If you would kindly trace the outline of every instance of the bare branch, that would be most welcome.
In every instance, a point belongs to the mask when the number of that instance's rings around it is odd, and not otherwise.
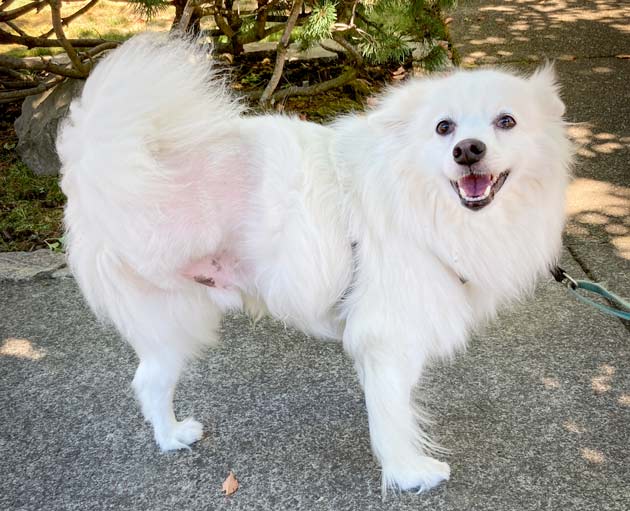
[[[7,25],[17,33],[21,36],[28,37],[28,34],[22,30],[21,29],[21,28],[11,21],[5,21],[4,23]]]
[[[86,76],[75,69],[66,67],[62,65],[56,64],[50,60],[40,59],[42,60],[23,59],[0,54],[0,67],[11,69],[23,69],[33,71],[42,71],[49,72],[66,77],[75,78],[83,78]]]
[[[4,22],[12,20],[17,18],[31,11],[36,9],[38,10],[46,4],[46,0],[40,0],[38,1],[32,2],[21,7],[14,9],[10,11],[0,11],[0,22]]]
[[[217,10],[214,15],[214,20],[218,27],[228,38],[232,39],[235,35],[235,33],[223,16],[219,11],[221,6],[222,0],[215,0],[215,7]]]
[[[63,81],[63,77],[58,77],[48,82],[43,83],[35,87],[16,91],[0,92],[0,103],[5,103],[16,100],[25,98],[32,95],[39,94],[48,90],[52,88],[62,81]]]
[[[281,39],[278,44],[276,60],[273,73],[260,99],[260,104],[265,105],[269,102],[273,94],[279,83],[283,70],[285,62],[291,34],[301,10],[303,2],[303,0],[294,0],[290,14]]]
[[[284,25],[273,25],[266,29],[264,33],[262,38],[258,38],[256,34],[252,32],[242,35],[238,33],[237,39],[239,44],[243,45],[249,43],[258,41],[265,38],[274,33],[284,30]]]
[[[359,2],[359,0],[354,0],[352,8],[350,22],[348,23],[352,26],[355,26],[355,21],[357,6]]]
[[[100,0],[92,0],[72,14],[66,17],[61,19],[62,26],[68,26],[71,21],[72,21],[86,12],[96,5]],[[51,35],[55,33],[54,28],[43,34],[39,37],[47,38],[51,36]]]
[[[65,50],[74,68],[85,76],[87,76],[89,69],[88,67],[84,66],[76,51],[70,42],[69,44],[64,32],[61,19],[60,4],[60,0],[48,0],[51,9],[52,21],[53,27],[57,38],[60,42]]]
[[[299,96],[314,95],[343,86],[356,78],[358,74],[357,70],[353,69],[349,69],[337,77],[317,84],[306,86],[292,86],[275,92],[272,96],[273,100],[276,101],[284,99],[290,96]],[[254,91],[247,96],[253,99],[259,99],[262,95],[262,91]]]
[[[14,78],[22,83],[27,84],[33,83],[36,84],[40,82],[31,79],[26,73],[22,73],[13,69],[5,68],[0,67],[0,72]],[[3,81],[2,85],[9,88],[11,87],[7,81]]]
[[[265,27],[267,22],[268,8],[269,4],[269,0],[257,0],[258,7],[256,17],[254,32],[255,36],[259,39],[264,39]]]
[[[4,11],[16,0],[2,0],[4,1],[0,2],[0,12]]]
[[[187,31],[189,24],[198,2],[197,0],[187,0],[181,17],[178,26],[177,25],[178,30],[184,33]]]
[[[7,80],[3,80],[2,84],[3,88],[9,90],[24,89],[37,86],[41,82],[34,80],[29,80],[25,81],[17,79],[13,81]]]
[[[363,57],[357,49],[338,32],[333,32],[333,40],[345,49],[356,63],[357,65],[362,66],[364,62]]]
[[[117,47],[122,43],[114,41],[109,41],[101,44],[81,53],[82,56],[87,56],[88,58],[92,58],[102,52],[108,50],[113,49]]]
[[[47,39],[39,37],[27,36],[18,36],[10,33],[4,30],[0,29],[0,44],[15,44],[25,46],[28,48],[41,47],[63,47],[60,41],[55,39]],[[102,39],[67,39],[67,41],[75,47],[93,47],[109,41]]]

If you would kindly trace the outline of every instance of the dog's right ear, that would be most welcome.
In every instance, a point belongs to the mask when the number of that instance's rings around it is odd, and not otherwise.
[[[554,117],[561,118],[565,112],[565,106],[559,95],[560,86],[558,84],[554,65],[550,62],[546,62],[533,73],[529,79],[530,84],[540,92],[539,97],[544,99],[546,110]]]

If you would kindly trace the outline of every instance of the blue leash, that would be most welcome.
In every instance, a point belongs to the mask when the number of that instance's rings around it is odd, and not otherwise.
[[[601,285],[587,280],[577,280],[572,277],[564,270],[557,266],[551,269],[551,272],[557,282],[565,284],[568,289],[577,299],[586,304],[593,306],[602,312],[612,316],[626,320],[630,320],[630,302],[611,292]],[[593,293],[607,300],[612,305],[606,305],[588,298],[578,291],[582,290]]]

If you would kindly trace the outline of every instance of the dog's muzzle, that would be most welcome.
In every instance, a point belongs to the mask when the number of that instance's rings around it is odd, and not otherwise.
[[[486,155],[486,146],[481,140],[469,138],[459,141],[454,147],[452,153],[454,161],[467,169],[467,173],[455,181],[450,182],[458,194],[461,202],[464,206],[472,210],[479,210],[491,203],[495,195],[503,185],[510,171],[494,175],[480,168],[480,163]]]
[[[489,173],[476,173],[471,171],[455,181],[451,181],[451,184],[458,194],[461,203],[470,210],[479,210],[491,203],[497,193],[503,185],[509,174],[509,171],[505,171],[495,176]]]

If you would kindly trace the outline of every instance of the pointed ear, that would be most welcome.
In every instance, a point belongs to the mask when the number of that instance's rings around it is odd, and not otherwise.
[[[535,90],[542,103],[550,116],[561,118],[565,112],[565,106],[559,95],[560,86],[558,85],[554,66],[551,62],[546,62],[533,73],[529,79],[530,83]]]

